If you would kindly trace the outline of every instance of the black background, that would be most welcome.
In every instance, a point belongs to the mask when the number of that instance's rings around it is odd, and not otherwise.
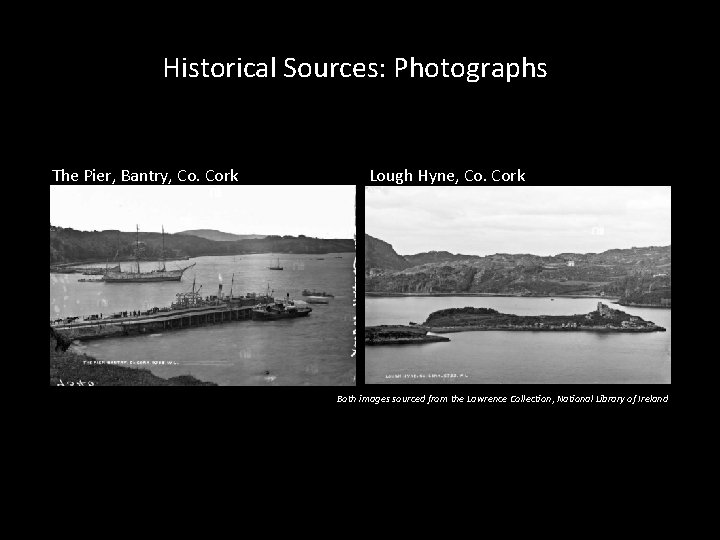
[[[671,185],[660,156],[668,150],[658,90],[663,86],[643,29],[632,22],[581,15],[574,21],[551,17],[521,26],[514,14],[499,19],[457,14],[452,24],[437,20],[396,25],[360,24],[352,29],[343,21],[278,26],[273,18],[214,16],[212,25],[188,17],[183,24],[104,21],[90,30],[78,23],[57,24],[42,37],[46,46],[39,104],[40,128],[32,144],[42,150],[37,175],[54,184],[51,169],[216,170],[235,168],[247,184],[325,183],[366,184],[371,170],[431,169],[463,171],[474,166],[525,170],[527,185]],[[245,414],[243,421],[262,424],[269,415],[299,417],[309,412],[326,422],[330,415],[351,422],[374,409],[376,417],[390,411],[390,407],[337,405],[338,394],[387,395],[468,395],[470,387],[406,385],[347,388],[242,388],[161,390],[157,389],[51,389],[52,397],[83,411],[93,402],[124,424],[170,400],[174,417],[200,419],[205,411],[223,409]],[[165,57],[215,61],[268,61],[271,56],[308,61],[384,62],[385,78],[347,79],[243,79],[164,78]],[[681,378],[674,369],[674,386],[604,386],[472,387],[472,394],[671,394],[671,404],[630,408],[586,406],[549,409],[531,405],[485,408],[396,406],[392,409],[422,418],[465,412],[465,419],[511,411],[530,419],[579,411],[591,419],[602,413],[616,418],[665,415],[674,407]],[[522,58],[547,64],[548,77],[541,79],[483,79],[473,84],[461,79],[395,79],[394,57],[412,57],[424,62],[522,62]],[[363,235],[363,191],[358,188],[358,235]],[[124,418],[128,395],[137,408]],[[359,347],[358,378],[362,382],[362,351]],[[358,301],[358,320],[363,321],[363,305]],[[48,377],[43,364],[38,377]]]

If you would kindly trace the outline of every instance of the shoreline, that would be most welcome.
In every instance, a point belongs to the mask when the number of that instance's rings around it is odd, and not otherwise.
[[[643,304],[629,303],[613,302],[614,304],[624,306],[630,307],[653,308],[667,309],[671,309],[671,306],[666,306],[654,304]]]
[[[366,341],[364,346],[398,345],[402,345],[421,344],[435,342],[447,342],[451,339],[438,336],[427,335],[423,337],[403,338],[386,338],[388,339],[381,338],[374,341]]]
[[[222,257],[231,256],[236,257],[238,256],[275,254],[286,255],[331,255],[337,253],[343,254],[348,253],[357,253],[354,251],[332,252],[311,253],[287,251],[288,252],[276,251],[268,251],[256,252],[245,252],[233,254],[226,253],[218,254],[208,254],[178,257],[165,259],[166,262],[181,261],[189,260],[202,257]],[[88,259],[88,260],[72,262],[60,262],[50,263],[51,273],[54,273],[51,268],[62,268],[85,265],[86,264],[105,264],[109,262],[104,259]],[[134,263],[136,259],[120,259],[112,263]],[[140,262],[149,263],[161,262],[163,259],[144,259]]]
[[[519,331],[542,332],[583,332],[624,333],[645,333],[659,331],[666,331],[664,327],[644,328],[605,328],[601,327],[595,328],[591,327],[565,328],[511,327],[496,327],[474,326],[468,326],[466,327],[428,327],[428,331],[435,333],[453,333],[469,331]]]
[[[422,326],[382,325],[378,326],[365,326],[365,346],[386,345],[398,345],[419,344],[435,342],[450,342],[449,338],[441,336],[428,335],[428,329]]]
[[[498,293],[401,293],[379,292],[364,292],[365,296],[374,297],[506,297],[529,298],[573,298],[577,299],[588,298],[598,298],[608,300],[619,300],[621,297],[610,296],[588,295],[567,295],[563,294],[557,295],[529,295]]]
[[[101,362],[96,358],[69,350],[70,342],[60,337],[54,336],[51,328],[50,343],[50,386],[92,386],[119,386],[219,386],[215,383],[202,381],[189,374],[165,378],[153,374],[149,369],[142,367],[137,368]]]

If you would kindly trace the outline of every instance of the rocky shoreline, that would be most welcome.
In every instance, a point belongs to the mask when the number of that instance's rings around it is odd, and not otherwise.
[[[573,315],[537,315],[523,316],[501,313],[491,308],[477,308],[473,307],[453,308],[436,311],[430,314],[422,326],[430,331],[437,333],[446,333],[466,331],[577,331],[639,333],[661,331],[667,330],[639,317],[630,315],[622,311],[611,308],[599,301],[597,309],[587,314]]]
[[[427,335],[428,329],[424,327],[418,326],[386,325],[365,327],[365,345],[393,345],[416,344],[436,342],[447,342],[451,339],[440,336]]]
[[[589,298],[595,298],[607,300],[617,300],[621,297],[608,296],[590,295],[573,294],[575,295],[533,295],[519,294],[497,293],[464,293],[460,292],[446,293],[406,293],[378,292],[370,291],[364,293],[365,296],[374,297],[507,297],[530,298],[572,298],[576,299]]]
[[[438,327],[429,327],[428,331],[436,333],[452,333],[470,331],[532,331],[536,332],[543,331],[550,331],[554,332],[565,331],[583,331],[613,333],[643,333],[659,331],[666,331],[664,327],[642,328],[599,327],[554,327],[540,328],[532,326],[478,326]]]
[[[634,303],[618,302],[614,302],[615,304],[623,306],[632,307],[652,308],[671,309],[671,305],[649,304]]]
[[[69,351],[70,341],[56,334],[51,327],[50,336],[50,386],[219,386],[215,383],[201,381],[190,375],[183,375],[165,379],[152,374],[148,369],[128,367],[101,363],[93,357]]]

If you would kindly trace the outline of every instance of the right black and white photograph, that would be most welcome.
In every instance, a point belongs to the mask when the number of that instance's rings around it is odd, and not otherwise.
[[[365,187],[365,384],[669,384],[671,379],[671,186],[412,186]]]

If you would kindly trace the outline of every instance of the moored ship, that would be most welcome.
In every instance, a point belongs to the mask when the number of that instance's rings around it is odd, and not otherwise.
[[[121,270],[115,271],[108,271],[104,273],[102,280],[108,283],[144,283],[151,282],[180,281],[184,272],[195,265],[195,263],[186,267],[174,270],[167,270],[165,265],[164,248],[164,226],[162,230],[162,260],[160,268],[149,272],[141,272],[140,267],[140,256],[139,227],[137,228],[136,247],[135,251],[136,257],[136,271],[129,272],[125,272]]]
[[[321,296],[309,296],[307,297],[306,298],[306,302],[312,304],[329,304],[329,297]]]
[[[263,321],[308,316],[313,309],[301,303],[290,300],[278,300],[276,299],[274,303],[254,308],[252,312],[253,320],[259,320]]]
[[[319,292],[314,290],[312,291],[305,289],[301,292],[302,296],[323,297],[328,297],[333,298],[334,296],[333,294],[327,293],[323,291],[324,292]]]

